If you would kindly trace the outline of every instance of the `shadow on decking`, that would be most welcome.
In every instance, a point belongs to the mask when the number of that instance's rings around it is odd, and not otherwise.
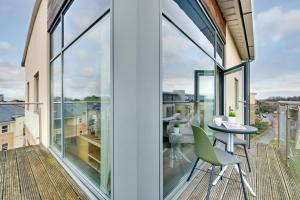
[[[246,178],[256,193],[257,197],[253,197],[248,191],[248,199],[260,199],[264,200],[269,199],[271,200],[276,199],[300,199],[300,184],[290,169],[286,166],[285,161],[281,153],[276,149],[268,145],[262,144],[255,144],[250,151],[250,156],[252,167],[252,171],[250,174],[247,169],[245,159],[242,159],[243,161],[242,167],[247,174]],[[243,195],[240,182],[230,180],[223,178],[223,180],[218,182],[217,185],[212,188],[210,199],[222,199],[226,200],[243,199]],[[200,171],[179,197],[180,200],[205,199],[208,187],[209,177],[209,173]],[[225,172],[224,176],[239,180],[238,174],[231,168]],[[203,170],[207,170],[209,166],[204,164]]]
[[[49,152],[43,149],[39,146],[31,146],[10,150],[6,152],[0,152],[0,199],[28,199],[32,200],[39,199],[88,199],[85,195],[72,179]]]

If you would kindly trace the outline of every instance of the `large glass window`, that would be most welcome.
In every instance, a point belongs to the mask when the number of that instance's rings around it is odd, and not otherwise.
[[[111,119],[111,105],[112,101],[111,93],[110,40],[110,25],[109,0],[76,0],[66,7],[59,22],[50,34],[51,44],[51,55],[50,69],[51,91],[51,147],[59,152],[61,158],[72,170],[76,171],[78,176],[84,176],[83,180],[87,185],[100,190],[108,196],[110,196],[111,190],[111,160],[110,155]],[[62,34],[64,34],[63,41],[64,47],[59,43]]]
[[[51,144],[54,148],[60,152],[61,152],[62,148],[62,131],[61,122],[62,116],[61,112],[62,94],[62,72],[61,61],[61,57],[58,57],[51,63],[50,68],[51,88],[51,129],[52,133],[51,136]]]
[[[65,158],[78,168],[95,184],[104,188],[108,192],[110,181],[110,172],[109,145],[104,143],[109,142],[110,106],[111,100],[110,87],[110,18],[106,16],[70,47],[65,51],[64,56],[64,132]]]
[[[55,26],[52,31],[50,35],[50,59],[51,59],[60,53],[62,45],[62,33],[61,24],[59,20]]]
[[[64,17],[64,45],[68,44],[85,29],[90,25],[98,18],[103,14],[103,12],[109,8],[110,2],[109,0],[75,0],[65,14]]]
[[[163,188],[164,197],[171,192],[184,176],[188,173],[196,158],[194,154],[193,143],[193,136],[191,128],[191,123],[199,123],[202,127],[206,129],[207,123],[211,121],[214,113],[215,105],[215,101],[214,70],[215,62],[170,22],[163,17],[162,24],[162,46],[163,50],[162,71],[163,113]]]

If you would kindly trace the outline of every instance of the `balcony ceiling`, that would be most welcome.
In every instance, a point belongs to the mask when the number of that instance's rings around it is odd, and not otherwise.
[[[252,6],[251,0],[217,0],[218,3],[222,12],[223,16],[227,23],[229,29],[233,37],[241,57],[244,60],[251,60],[255,59],[254,38],[253,29]]]

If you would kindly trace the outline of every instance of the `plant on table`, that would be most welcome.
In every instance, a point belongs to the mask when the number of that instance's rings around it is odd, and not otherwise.
[[[180,127],[179,123],[174,123],[173,128],[175,134],[179,134],[180,130],[179,131]]]
[[[230,107],[229,111],[230,109],[228,116],[228,122],[231,123],[236,123],[236,116],[237,116],[235,111],[233,111]]]

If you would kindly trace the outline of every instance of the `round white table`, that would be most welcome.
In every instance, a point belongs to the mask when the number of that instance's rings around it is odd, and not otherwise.
[[[235,134],[242,134],[247,135],[256,133],[258,129],[255,127],[244,125],[245,129],[230,129],[226,128],[223,124],[221,126],[217,126],[215,123],[211,123],[207,125],[210,129],[221,132],[227,134],[227,152],[234,154],[234,140]],[[245,172],[241,172],[244,174],[242,176],[244,180],[244,182],[246,186],[249,190],[252,195],[255,196],[257,196],[256,195],[249,183],[247,181],[245,177],[243,177],[247,174]],[[214,186],[219,181],[221,177],[224,173],[227,170],[228,166],[224,166],[222,170],[221,170],[219,174],[214,181],[213,184]],[[238,172],[238,166],[236,165],[234,165],[234,169]]]

